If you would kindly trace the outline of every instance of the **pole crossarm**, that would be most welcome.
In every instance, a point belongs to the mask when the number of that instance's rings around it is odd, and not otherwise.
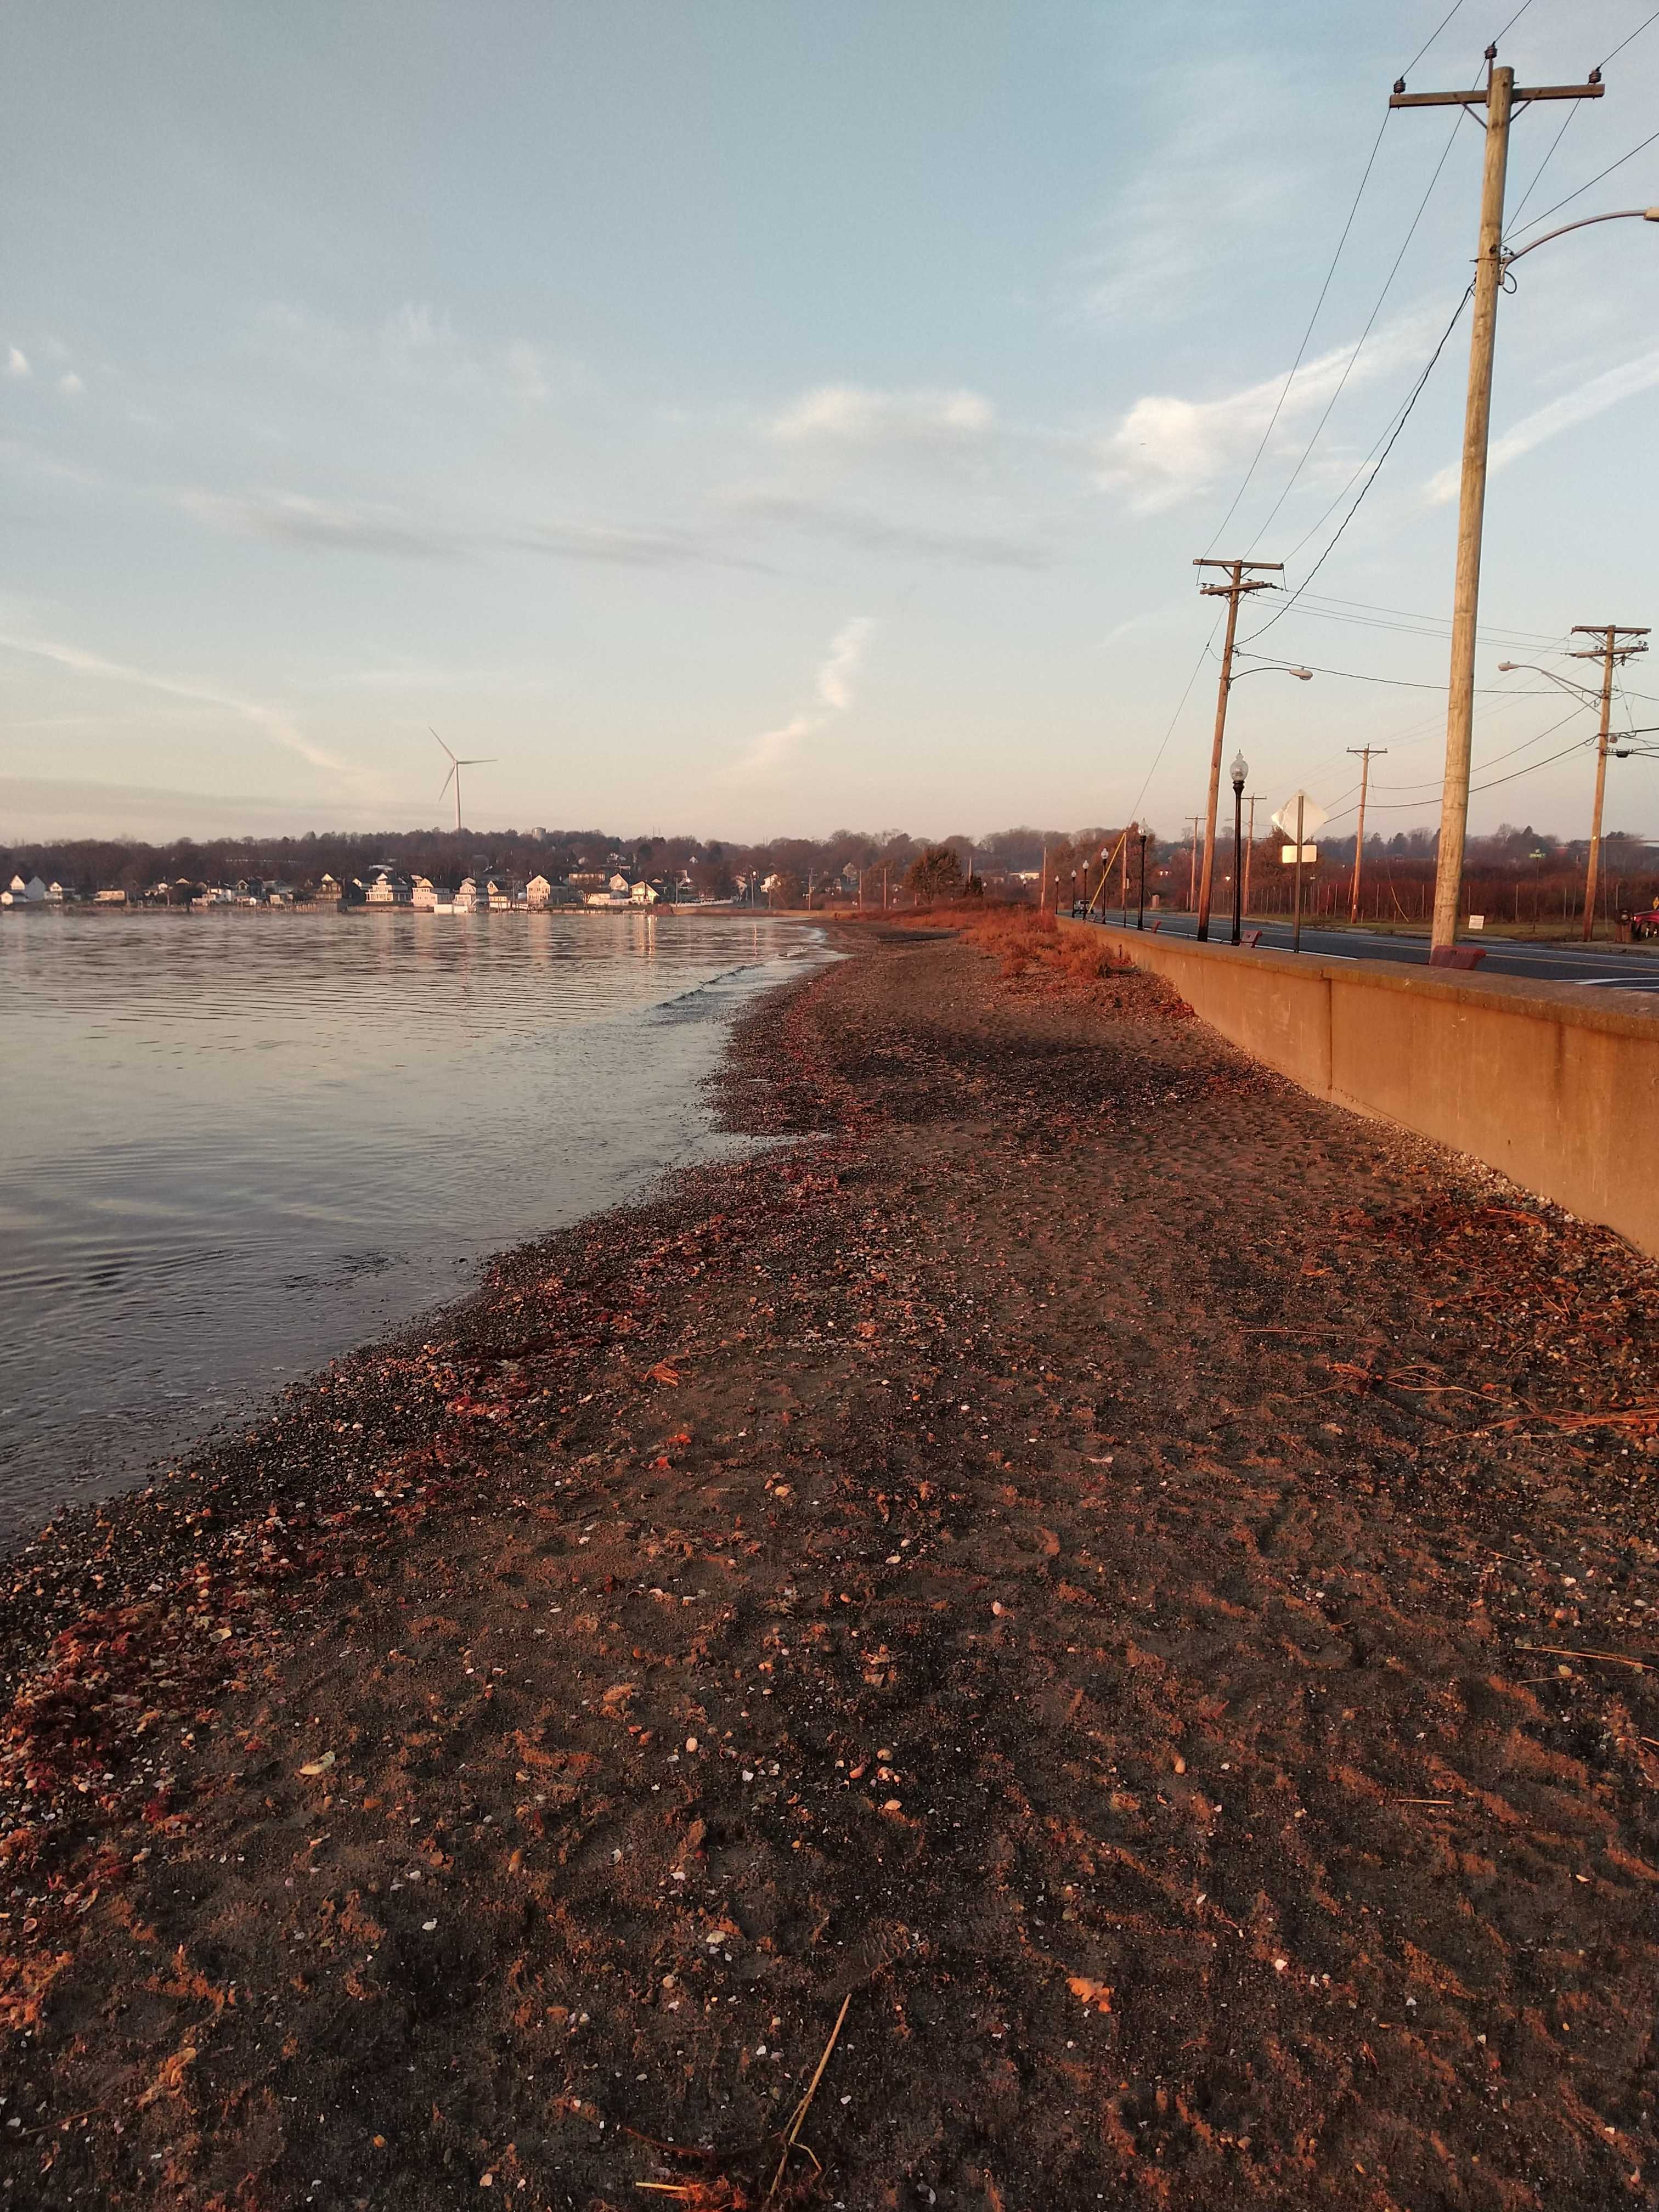
[[[1389,95],[1389,109],[1432,107],[1456,106],[1485,107],[1488,103],[1488,89],[1484,87],[1458,91],[1415,94],[1398,91]],[[1603,97],[1606,87],[1601,82],[1587,82],[1582,84],[1514,88],[1511,97],[1515,108],[1535,101]]]

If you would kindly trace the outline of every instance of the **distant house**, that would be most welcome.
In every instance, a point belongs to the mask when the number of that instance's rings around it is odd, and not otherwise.
[[[529,909],[534,911],[544,910],[550,905],[552,889],[550,880],[545,876],[538,873],[531,878],[526,888],[525,902]]]
[[[492,876],[488,879],[485,888],[489,908],[492,911],[509,911],[521,909],[526,902],[526,894],[522,887],[502,877]]]
[[[629,899],[633,905],[641,907],[653,905],[659,902],[660,893],[657,887],[647,881],[638,881],[629,885]]]
[[[26,880],[15,873],[8,888],[0,894],[0,903],[9,907],[27,907],[44,904],[47,898],[47,888],[43,879],[37,875]]]
[[[128,893],[122,888],[101,888],[94,893],[94,904],[108,907],[125,907],[128,902]],[[44,900],[44,885],[40,894]]]
[[[338,880],[330,872],[325,872],[318,885],[317,896],[319,902],[337,900],[342,896],[342,888]]]
[[[363,882],[363,902],[366,906],[380,908],[408,906],[412,903],[412,888],[409,882],[397,872],[392,863],[380,863],[371,868]]]
[[[464,879],[455,894],[453,902],[453,910],[457,913],[475,913],[488,902],[481,898],[478,885],[473,877],[469,876]]]
[[[231,896],[231,903],[236,906],[250,908],[263,906],[267,902],[265,885],[261,878],[238,879]]]
[[[265,889],[267,903],[274,907],[292,908],[295,902],[295,890],[291,884],[278,883],[267,883]]]
[[[54,880],[46,884],[46,899],[48,903],[63,903],[65,896],[64,888],[60,882]]]
[[[410,904],[416,911],[434,912],[439,903],[439,894],[429,878],[418,874],[414,878],[411,888]]]

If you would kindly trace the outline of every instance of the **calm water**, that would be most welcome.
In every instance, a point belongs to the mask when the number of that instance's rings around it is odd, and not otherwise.
[[[760,920],[567,915],[442,917],[403,914],[374,916],[14,915],[0,930],[0,1540],[68,1501],[109,1492],[297,1375],[468,1285],[485,1255],[638,1194],[658,1171],[721,1150],[700,1084],[716,1065],[727,1018],[754,994],[824,954],[815,935]]]

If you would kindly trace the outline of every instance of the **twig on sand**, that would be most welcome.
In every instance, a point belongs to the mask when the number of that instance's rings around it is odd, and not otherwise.
[[[1455,1805],[1455,1800],[1420,1797],[1401,1797],[1392,1801],[1398,1805],[1450,1808]]]
[[[769,2205],[782,2179],[791,2149],[796,2146],[799,2130],[804,2124],[843,2024],[851,2000],[851,1991],[846,1996],[817,2065],[785,2132],[781,2157],[762,2206]]]
[[[1541,1655],[1577,1658],[1619,1664],[1639,1672],[1659,1672],[1659,1665],[1650,1659],[1638,1659],[1621,1655],[1559,1647],[1529,1646],[1522,1647]]]

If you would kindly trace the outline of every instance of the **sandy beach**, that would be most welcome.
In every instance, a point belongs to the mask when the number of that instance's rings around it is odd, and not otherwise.
[[[1552,2212],[1654,2203],[1659,1744],[1654,1458],[1659,1425],[1659,1273],[1619,1242],[1431,1147],[1307,1099],[1215,1039],[1158,983],[1034,925],[845,926],[846,960],[765,1000],[738,1029],[720,1095],[732,1126],[780,1140],[500,1261],[476,1299],[314,1377],[237,1442],[54,1528],[3,1565],[0,1812],[4,2202],[34,2207],[594,2207],[1346,2208]]]

